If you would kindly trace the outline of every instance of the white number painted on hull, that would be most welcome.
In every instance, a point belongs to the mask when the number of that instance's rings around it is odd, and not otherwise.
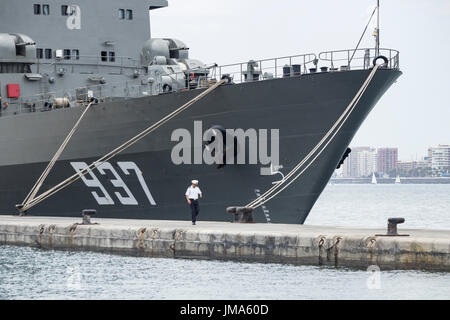
[[[143,190],[145,193],[151,205],[156,205],[156,203],[144,179],[143,175],[141,171],[134,162],[117,162],[118,165],[126,175],[130,175],[129,170],[134,170],[138,178]]]
[[[100,165],[97,169],[102,175],[106,175],[105,170],[109,170],[114,176],[117,179],[112,179],[110,180],[113,185],[114,186],[118,188],[122,188],[125,192],[128,196],[124,197],[118,192],[115,192],[115,194],[123,206],[124,205],[138,205],[138,203],[136,199],[132,194],[130,190],[121,178],[113,167],[109,162],[105,162]]]
[[[123,180],[114,168],[109,162],[105,162],[97,167],[97,169],[101,175],[106,175],[105,169],[106,170],[111,172],[115,179],[110,180],[114,187],[123,189],[127,196],[123,196],[118,192],[114,193],[122,205],[138,205],[139,203]],[[81,177],[86,186],[91,187],[99,188],[105,196],[100,196],[94,191],[91,192],[95,199],[99,205],[115,205],[113,200],[100,181],[91,170],[90,172],[86,175]],[[144,179],[142,172],[134,162],[117,162],[117,164],[125,175],[129,176],[131,171],[135,172],[141,186],[151,205],[157,205]],[[85,168],[88,166],[85,162],[71,162],[72,166],[78,174]],[[91,179],[85,177],[89,175]]]
[[[100,205],[114,205],[114,201],[98,179],[92,171],[89,171],[85,176],[81,176],[80,172],[89,165],[84,162],[71,162],[72,166],[81,177],[82,181],[84,182],[86,186],[94,188],[99,188],[104,195],[103,197],[99,196],[96,191],[92,191],[91,193],[98,203]],[[87,176],[91,176],[91,179],[88,179]]]

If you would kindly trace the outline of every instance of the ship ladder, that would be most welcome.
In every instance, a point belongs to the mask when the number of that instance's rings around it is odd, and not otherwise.
[[[157,129],[200,100],[223,84],[229,82],[229,79],[224,78],[213,85],[174,111],[150,126],[135,136],[102,157],[60,183],[39,195],[35,197],[45,178],[64,149],[77,127],[88,108],[87,108],[78,121],[51,161],[26,198],[23,204],[17,206],[20,213],[23,213],[71,184],[84,176],[102,164],[106,162],[121,152],[135,144],[149,134]]]

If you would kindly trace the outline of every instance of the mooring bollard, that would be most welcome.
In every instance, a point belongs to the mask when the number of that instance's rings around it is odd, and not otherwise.
[[[405,219],[403,218],[389,218],[388,221],[387,234],[390,235],[398,235],[397,230],[397,224],[400,224],[405,222]]]
[[[95,215],[97,211],[94,209],[86,209],[82,210],[82,216],[83,220],[82,221],[82,225],[87,225],[96,224],[98,223],[92,223],[90,219],[91,217],[91,216]]]
[[[397,229],[397,224],[400,224],[405,222],[405,219],[403,218],[389,218],[388,221],[387,230],[387,234],[378,234],[375,236],[410,236],[407,234],[398,234]]]
[[[229,207],[225,210],[229,213],[233,214],[234,216],[234,223],[254,223],[253,214],[254,209],[250,207]]]

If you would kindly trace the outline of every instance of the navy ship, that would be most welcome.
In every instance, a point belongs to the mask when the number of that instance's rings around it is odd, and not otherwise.
[[[0,214],[20,214],[52,216],[79,216],[83,208],[97,209],[99,217],[186,220],[191,216],[183,194],[192,179],[199,180],[203,195],[199,219],[228,222],[232,218],[225,208],[232,206],[252,207],[255,222],[303,223],[336,168],[348,154],[348,146],[360,126],[377,102],[400,75],[398,50],[380,48],[377,27],[375,47],[357,48],[258,60],[254,58],[242,63],[223,66],[208,64],[190,57],[188,46],[178,39],[150,38],[149,12],[169,5],[166,0],[77,0],[63,4],[59,1],[1,0],[0,8]],[[201,156],[218,134],[204,140],[206,132],[220,132],[224,143],[228,136],[228,128],[244,131],[244,139],[232,139],[236,149],[223,148],[223,158],[236,158],[236,150],[252,152],[266,148],[277,152],[276,161],[246,156],[244,163],[206,163]],[[109,157],[102,157],[156,123],[157,128]],[[177,133],[191,133],[192,143],[180,140]],[[186,146],[174,162],[181,143]],[[273,133],[272,141],[264,131]],[[256,131],[257,142],[251,139]]]

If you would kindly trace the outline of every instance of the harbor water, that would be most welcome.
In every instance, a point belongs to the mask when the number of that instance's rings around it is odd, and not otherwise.
[[[407,228],[436,229],[450,229],[450,184],[379,184],[375,185],[369,184],[329,184],[319,198],[307,219],[305,224],[316,225],[369,227],[383,227],[387,225],[387,219],[391,217],[405,217],[405,223],[398,226],[400,231],[402,227]]]
[[[325,267],[195,260],[128,257],[97,253],[44,250],[24,247],[0,246],[0,299],[450,299],[450,273],[415,271],[388,271],[376,269],[364,270]],[[307,224],[318,225],[366,227],[384,227],[388,217],[404,217],[406,222],[398,227],[440,229],[450,229],[450,185],[340,185],[327,186],[307,220]]]

